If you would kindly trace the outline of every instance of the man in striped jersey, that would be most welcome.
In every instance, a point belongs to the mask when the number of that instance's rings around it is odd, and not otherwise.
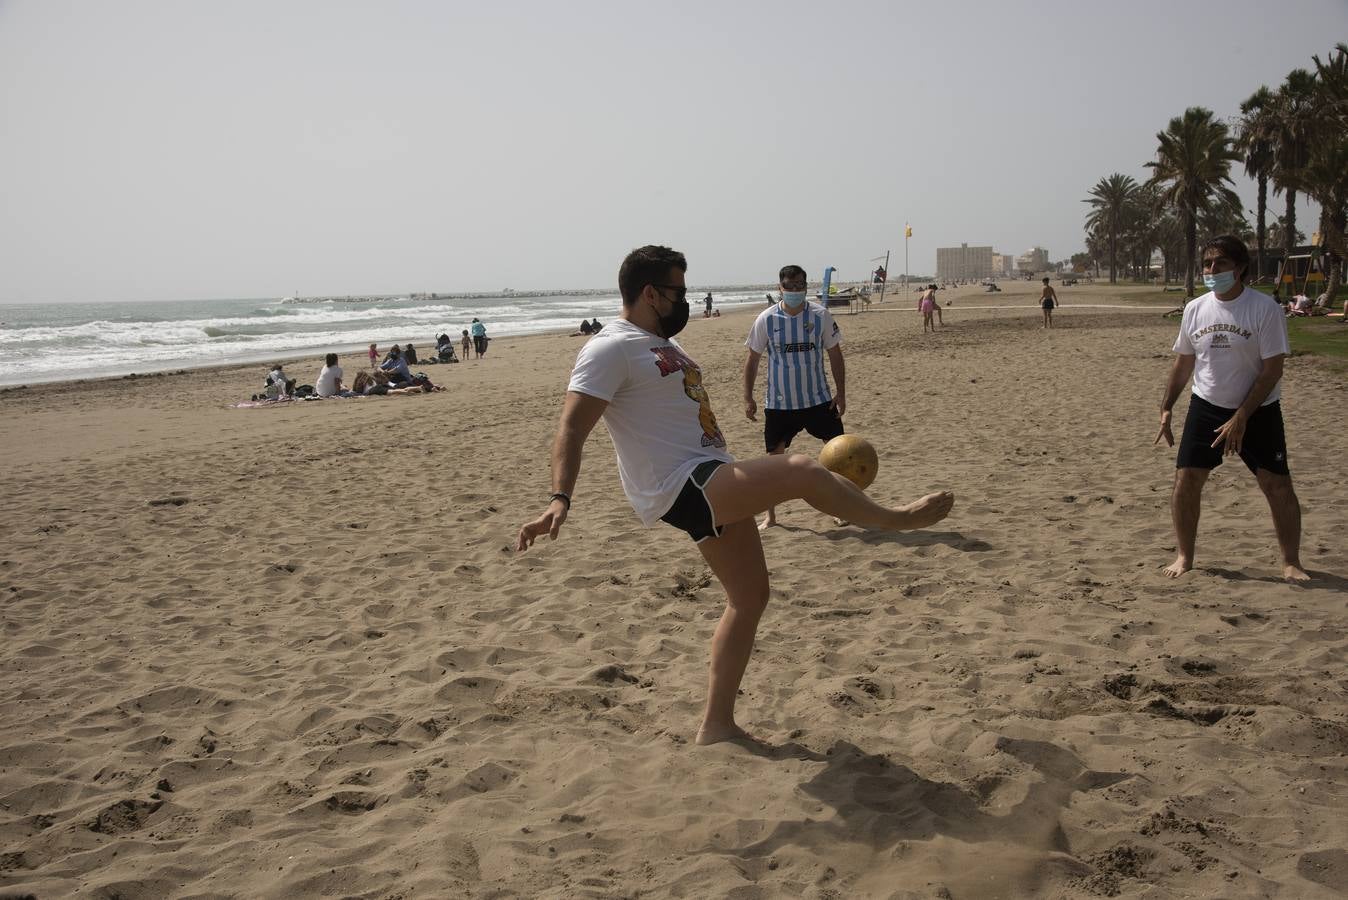
[[[765,448],[770,455],[782,454],[802,429],[824,442],[844,433],[842,418],[845,408],[845,369],[840,330],[826,307],[806,301],[807,277],[801,266],[787,265],[779,271],[780,300],[758,315],[745,342],[749,349],[744,370],[744,398],[746,418],[756,422],[757,404],[753,394],[761,357],[767,352],[768,368],[764,415]],[[822,363],[827,354],[837,394],[831,394]],[[774,506],[769,508],[759,530],[777,525]]]

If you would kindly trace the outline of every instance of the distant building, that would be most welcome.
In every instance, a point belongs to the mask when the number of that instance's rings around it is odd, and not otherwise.
[[[1049,270],[1048,252],[1044,249],[1036,246],[1017,257],[1017,268],[1023,273],[1035,273]]]
[[[971,246],[962,243],[959,247],[937,248],[937,280],[977,280],[990,277],[994,274],[993,263],[993,250],[991,246]]]
[[[1013,273],[1015,261],[1014,257],[1009,254],[1004,254],[993,252],[992,264],[993,275],[1001,277],[1009,276]]]

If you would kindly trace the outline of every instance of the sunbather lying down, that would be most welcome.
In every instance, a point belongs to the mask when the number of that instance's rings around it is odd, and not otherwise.
[[[446,390],[443,386],[433,385],[427,378],[417,378],[411,383],[394,383],[386,373],[377,369],[372,372],[359,372],[353,384],[353,391],[358,394],[370,396],[419,394]]]

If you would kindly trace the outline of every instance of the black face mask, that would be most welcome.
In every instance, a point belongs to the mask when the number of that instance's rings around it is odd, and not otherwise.
[[[670,314],[658,316],[658,323],[662,337],[668,339],[673,337],[684,329],[689,318],[690,308],[689,302],[685,301],[672,301],[672,308]]]

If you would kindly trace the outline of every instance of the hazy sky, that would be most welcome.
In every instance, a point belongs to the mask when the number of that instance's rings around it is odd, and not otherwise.
[[[1348,37],[1346,0],[1187,2],[666,2],[175,2],[0,0],[0,302],[156,299],[610,286],[623,254],[642,243],[666,243],[688,253],[690,285],[771,281],[785,261],[862,278],[870,258],[894,250],[891,273],[903,271],[902,224],[912,222],[911,272],[932,272],[936,247],[966,242],[1018,253],[1038,243],[1059,260],[1082,248],[1083,197],[1099,178],[1117,170],[1144,179],[1159,130],[1191,104],[1235,117],[1239,101]],[[1309,234],[1317,213],[1303,205],[1298,217]],[[1252,208],[1254,189],[1241,175],[1237,187]]]

